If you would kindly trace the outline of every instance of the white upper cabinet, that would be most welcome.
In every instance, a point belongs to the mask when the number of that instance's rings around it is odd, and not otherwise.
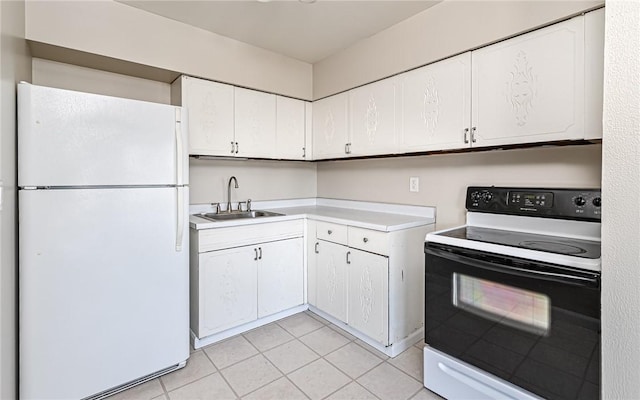
[[[601,139],[603,128],[603,92],[604,70],[604,38],[605,10],[602,8],[585,14],[584,18],[585,28],[585,139]]]
[[[347,154],[354,156],[389,154],[395,152],[397,143],[396,136],[396,96],[397,78],[393,77],[360,87],[349,91],[349,140],[347,146]]]
[[[528,33],[472,52],[472,135],[475,141],[471,146],[487,146],[570,139],[582,139],[584,135],[585,74],[584,17],[577,17],[570,20]]]
[[[306,106],[306,102],[281,96],[276,96],[276,148],[278,158],[293,160],[304,160],[306,155],[305,144]]]
[[[401,88],[401,111],[398,118],[399,122],[399,152],[415,152],[469,147],[471,107],[471,52],[462,54],[403,74],[399,77]]]
[[[189,121],[189,154],[196,155],[231,156],[233,151],[234,133],[234,86],[223,84],[186,76],[181,76],[172,86],[173,104],[181,105],[187,108]]]
[[[348,127],[348,93],[342,93],[313,102],[313,159],[322,159],[347,157]]]
[[[236,155],[243,157],[270,158],[276,158],[276,96],[272,94],[246,89],[235,87],[235,131]]]

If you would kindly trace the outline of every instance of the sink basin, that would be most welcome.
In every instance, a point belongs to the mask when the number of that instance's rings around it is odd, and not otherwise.
[[[253,210],[255,211],[244,211],[240,212],[236,211],[229,213],[221,212],[223,213],[209,213],[197,214],[197,216],[216,222],[233,220],[244,219],[250,219],[266,217],[277,216],[282,216],[283,214],[276,213],[267,211]]]

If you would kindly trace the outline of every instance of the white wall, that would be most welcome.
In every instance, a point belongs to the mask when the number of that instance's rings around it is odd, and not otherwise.
[[[170,104],[170,84],[103,71],[33,57],[32,64],[33,83],[39,85],[86,92],[133,99],[166,104]]]
[[[30,56],[24,37],[24,1],[0,1],[0,167],[0,178],[2,182],[2,206],[0,212],[0,399],[16,399],[16,336],[17,332],[16,319],[16,287],[17,283],[16,250],[16,209],[17,205],[16,174],[16,82],[23,80],[30,81]]]
[[[602,5],[604,1],[476,1],[446,0],[414,16],[329,57],[313,65],[313,85],[314,99],[320,98],[408,70],[535,28]]]
[[[295,97],[310,101],[312,94],[312,65],[306,63],[147,12],[110,0],[92,1],[28,1],[26,9],[26,38],[33,41],[154,67]]]
[[[549,187],[580,187],[589,188],[600,187],[601,159],[601,145],[575,146],[435,155],[411,157],[325,162],[318,163],[318,197],[325,197],[433,206],[437,208],[437,230],[463,224],[465,219],[464,198],[467,186],[476,185]],[[411,176],[419,177],[420,193],[409,192],[409,180]]]
[[[603,164],[603,180],[602,195],[605,202],[603,207],[602,248],[602,399],[640,399],[640,166],[640,2],[634,1],[608,0],[606,10],[605,58]]]
[[[215,160],[209,159],[197,160],[191,159],[190,164],[190,203],[195,204],[218,202],[227,202],[227,183],[231,176],[236,176],[239,185],[238,189],[232,188],[232,195],[233,202],[244,201],[250,198],[254,200],[272,200],[316,197],[316,164],[307,162],[260,161],[254,160]]]

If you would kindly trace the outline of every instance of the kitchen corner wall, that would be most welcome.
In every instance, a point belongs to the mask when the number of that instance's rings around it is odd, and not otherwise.
[[[25,2],[21,1],[0,1],[0,79],[2,83],[0,90],[0,177],[2,183],[2,201],[0,209],[0,399],[15,399],[17,387],[17,355],[16,351],[17,319],[17,234],[16,145],[16,83],[22,80],[31,81],[30,55],[24,36],[25,28],[24,24]]]
[[[232,188],[231,196],[234,204],[240,201],[245,201],[250,197],[253,201],[264,200],[274,200],[316,197],[317,190],[316,173],[316,164],[307,162],[255,160],[216,160],[212,159],[198,160],[191,159],[190,164],[190,204],[221,202],[227,202],[227,190],[229,178],[233,175],[237,178],[239,189]]]
[[[604,202],[602,220],[602,399],[640,399],[640,383],[638,369],[640,362],[640,153],[640,94],[638,87],[640,76],[640,2],[634,1],[608,0],[605,12],[605,61],[603,155],[603,182],[602,195]]]
[[[319,162],[317,168],[318,196],[323,197],[434,206],[437,210],[436,227],[442,229],[463,224],[465,220],[464,198],[467,186],[474,185],[599,188],[601,184],[601,146],[596,144],[577,146],[555,147],[542,147],[527,149],[446,154],[410,157]],[[409,191],[409,177],[420,178],[418,193]]]

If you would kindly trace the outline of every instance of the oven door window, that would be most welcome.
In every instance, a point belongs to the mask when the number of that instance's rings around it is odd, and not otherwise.
[[[425,342],[432,348],[476,367],[539,396],[551,400],[599,399],[600,381],[600,273],[593,272],[474,250],[428,243],[425,248]]]
[[[547,335],[550,327],[550,301],[548,296],[538,293],[495,282],[457,273],[453,273],[453,304],[457,307],[487,319],[538,335]]]

